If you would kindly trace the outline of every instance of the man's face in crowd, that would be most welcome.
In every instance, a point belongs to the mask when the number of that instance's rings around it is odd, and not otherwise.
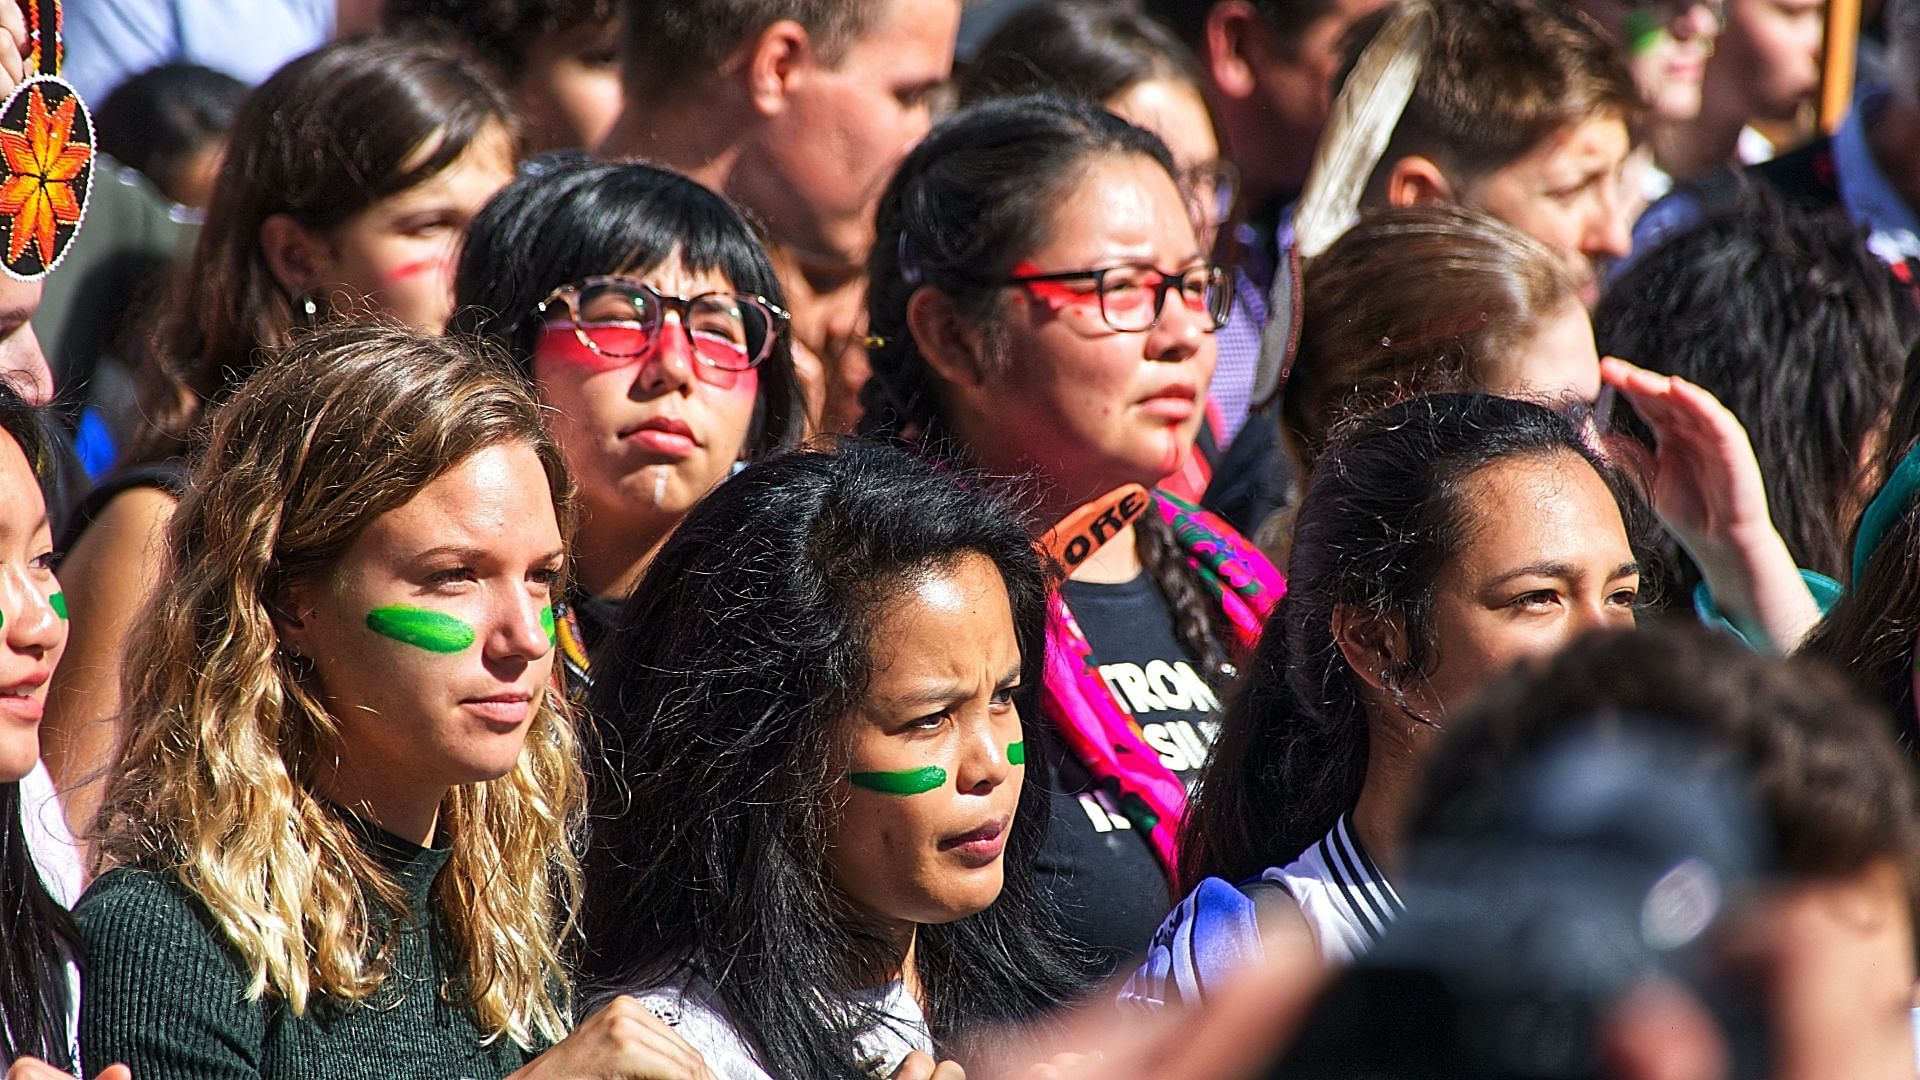
[[[1626,125],[1618,116],[1601,115],[1563,127],[1517,159],[1460,188],[1456,195],[1462,204],[1502,220],[1563,254],[1583,284],[1583,295],[1590,305],[1596,299],[1600,263],[1627,255],[1632,243],[1622,187],[1622,170],[1631,146]]]
[[[881,193],[900,159],[930,130],[932,96],[950,77],[960,12],[960,0],[887,0],[876,18],[831,68],[809,60],[803,78],[796,80],[790,104],[768,141],[768,156],[791,192],[788,202],[755,208],[769,220],[776,240],[807,262],[854,267],[862,265],[872,241],[873,214]]]

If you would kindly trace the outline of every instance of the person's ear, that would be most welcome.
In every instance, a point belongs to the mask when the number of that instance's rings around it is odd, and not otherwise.
[[[310,589],[303,585],[285,585],[269,603],[268,611],[283,650],[296,656],[311,657],[313,653],[310,638],[312,633],[311,616],[313,610]]]
[[[1266,29],[1259,12],[1245,0],[1228,0],[1213,5],[1206,16],[1203,33],[1201,62],[1221,96],[1238,100],[1252,96],[1258,84],[1258,70],[1254,60],[1254,50],[1261,48],[1263,43],[1259,37]]]
[[[1382,616],[1347,604],[1335,605],[1331,620],[1332,638],[1350,667],[1361,680],[1378,691],[1390,692],[1387,685],[1393,678],[1385,673],[1404,671],[1412,655],[1403,622],[1398,617]]]
[[[749,100],[756,113],[769,117],[785,111],[797,76],[803,76],[807,66],[815,61],[810,35],[801,24],[791,19],[781,19],[770,24],[750,42],[743,66]]]
[[[940,379],[953,386],[971,389],[982,386],[984,379],[980,357],[981,345],[978,327],[971,320],[963,319],[950,298],[936,288],[922,287],[913,294],[908,303],[907,320],[909,329],[922,357]]]
[[[1430,158],[1420,155],[1408,155],[1395,161],[1387,175],[1385,195],[1389,206],[1400,208],[1423,205],[1452,204],[1458,202],[1454,188],[1439,165]]]
[[[332,272],[335,261],[331,247],[321,235],[285,214],[273,214],[262,223],[259,234],[259,245],[269,271],[284,290],[294,297],[309,295],[336,277]]]

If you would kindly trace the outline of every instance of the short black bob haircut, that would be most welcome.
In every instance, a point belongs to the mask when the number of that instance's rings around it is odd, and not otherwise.
[[[675,258],[689,271],[719,273],[739,292],[756,294],[784,308],[783,294],[764,247],[744,217],[722,197],[682,175],[640,163],[602,163],[574,151],[536,157],[521,167],[516,179],[489,201],[468,227],[456,277],[456,309],[447,329],[482,336],[505,349],[523,373],[530,374],[533,350],[542,325],[536,307],[556,289],[592,276],[620,273],[642,275]],[[757,368],[760,386],[749,450],[756,455],[796,446],[803,433],[805,407],[793,366],[789,334],[780,333],[769,356]]]
[[[978,481],[890,446],[848,439],[830,450],[796,451],[751,464],[698,502],[666,542],[627,601],[598,668],[590,706],[599,723],[583,910],[588,990],[670,988],[696,971],[716,987],[722,1007],[771,1074],[790,1078],[864,1075],[854,1057],[855,1037],[876,1019],[858,1004],[863,975],[888,969],[887,944],[849,917],[825,859],[847,716],[864,697],[873,669],[871,634],[878,614],[914,578],[974,554],[991,560],[1006,587],[1021,655],[1022,681],[1016,698],[1029,738],[1036,737],[1049,577],[1021,514]],[[1032,869],[1046,827],[1048,794],[1030,778],[1023,788],[1005,852],[1005,886],[990,908],[950,924],[921,926],[915,951],[931,1031],[943,1057],[963,1057],[984,1025],[1032,1018],[1071,998],[1080,985],[1073,963],[1036,893]]]

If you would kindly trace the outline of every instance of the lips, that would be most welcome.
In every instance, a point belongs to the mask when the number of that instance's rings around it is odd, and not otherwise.
[[[36,696],[52,676],[51,668],[36,670],[6,686],[0,688],[0,716],[7,716],[17,721],[35,723],[39,722],[44,712],[44,701]]]
[[[999,815],[977,828],[965,833],[942,840],[938,846],[941,851],[954,853],[962,863],[976,868],[989,865],[999,858],[1004,848],[1009,816]]]
[[[524,724],[531,716],[533,705],[533,696],[523,692],[505,692],[497,694],[462,699],[461,705],[468,711],[497,731],[512,731]]]
[[[1199,408],[1197,387],[1182,383],[1167,386],[1142,399],[1139,406],[1143,412],[1157,419],[1170,423],[1179,423],[1190,419]]]
[[[621,439],[652,453],[675,459],[685,458],[693,453],[699,445],[692,428],[683,421],[667,415],[651,418],[621,432]]]

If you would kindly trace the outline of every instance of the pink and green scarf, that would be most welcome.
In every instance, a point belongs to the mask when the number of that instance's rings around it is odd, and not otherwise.
[[[1057,592],[1049,600],[1048,641],[1043,706],[1063,742],[1091,772],[1096,789],[1106,792],[1136,829],[1146,837],[1171,878],[1177,865],[1177,835],[1187,802],[1184,783],[1161,763],[1158,753],[1145,742],[1140,726],[1102,678],[1087,638]],[[1205,511],[1157,491],[1148,513],[1158,512],[1169,522],[1173,536],[1223,611],[1242,655],[1251,655],[1264,620],[1285,591],[1284,581],[1270,563],[1224,522]]]

